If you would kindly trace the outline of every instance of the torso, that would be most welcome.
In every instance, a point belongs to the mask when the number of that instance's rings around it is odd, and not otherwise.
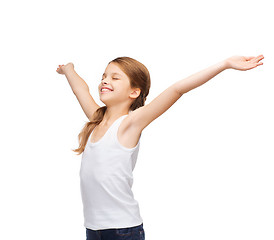
[[[138,131],[137,129],[130,125],[130,117],[131,119],[130,113],[128,116],[123,119],[118,129],[117,136],[119,143],[123,146],[127,148],[132,148],[136,146],[139,140],[140,134],[141,136],[141,131]],[[107,126],[100,126],[100,123],[94,130],[90,139],[91,143],[95,143],[98,141],[103,137],[111,125]]]

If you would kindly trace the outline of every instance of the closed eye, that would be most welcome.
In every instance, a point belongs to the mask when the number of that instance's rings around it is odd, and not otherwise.
[[[111,79],[119,80],[119,78],[113,78]],[[102,81],[104,78],[101,79],[101,80]]]

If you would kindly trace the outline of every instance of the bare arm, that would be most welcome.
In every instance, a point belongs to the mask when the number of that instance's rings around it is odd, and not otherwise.
[[[182,95],[195,88],[205,83],[226,69],[226,62],[224,61],[222,61],[207,68],[184,79],[175,83],[176,87],[176,89],[180,95]]]
[[[65,75],[70,85],[72,90],[80,104],[85,114],[90,121],[94,112],[100,107],[94,100],[91,95],[89,91],[89,88],[85,81],[78,75],[74,69],[74,65],[71,63],[69,63],[65,65],[59,65],[59,67],[56,71],[61,74]]]
[[[80,90],[84,89],[89,90],[89,88],[85,81],[77,74],[72,63],[69,63],[65,69],[64,70],[64,75],[65,75],[67,79],[69,84],[70,84],[71,88],[74,93]]]
[[[176,82],[156,97],[153,101],[146,105],[137,109],[131,113],[130,123],[130,127],[136,131],[140,132],[141,131],[154,120],[164,113],[166,111],[185,93],[203,84],[224,70],[230,68],[238,70],[248,70],[256,67],[264,63],[258,62],[264,58],[261,54],[257,57],[243,57],[237,56],[231,57],[225,60],[207,68],[199,72],[177,82]]]
[[[218,63],[211,66],[182,80],[176,83],[175,82],[177,91],[181,94],[183,94],[203,84],[214,77],[218,74],[226,69],[232,68],[238,70],[243,70],[242,71],[251,69],[263,64],[264,63],[258,62],[263,59],[263,55],[259,55],[259,56],[255,58],[253,57],[246,57],[234,56]]]

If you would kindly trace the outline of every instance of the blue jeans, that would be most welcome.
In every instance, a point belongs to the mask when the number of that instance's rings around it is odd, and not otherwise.
[[[86,228],[86,240],[145,240],[145,233],[143,227],[143,222],[142,224],[137,226],[126,228],[107,229],[99,230],[94,230]]]

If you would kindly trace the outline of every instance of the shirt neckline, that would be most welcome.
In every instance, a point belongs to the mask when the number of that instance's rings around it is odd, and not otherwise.
[[[94,130],[97,126],[95,126],[95,127],[92,131],[88,139],[88,143],[91,145],[96,145],[100,143],[106,135],[108,132],[114,125],[118,120],[124,116],[127,116],[128,114],[124,115],[123,115],[116,119],[109,127],[105,133],[99,140],[95,142],[91,142],[91,140],[92,134]]]

